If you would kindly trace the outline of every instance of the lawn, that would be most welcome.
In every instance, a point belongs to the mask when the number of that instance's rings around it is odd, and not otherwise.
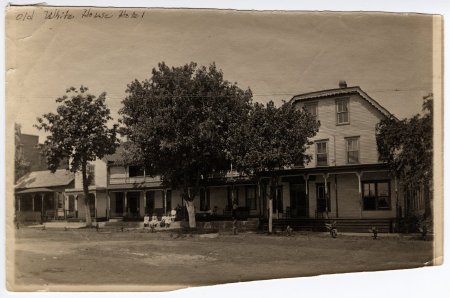
[[[165,285],[190,286],[278,278],[306,276],[330,273],[368,271],[420,267],[432,259],[432,242],[413,239],[409,237],[381,237],[373,241],[370,237],[341,235],[334,240],[326,234],[310,233],[296,233],[293,237],[248,233],[235,235],[221,234],[214,238],[203,235],[176,235],[169,232],[148,233],[141,230],[127,231],[101,231],[97,233],[95,229],[45,230],[22,228],[16,231],[14,267],[15,284],[19,287],[27,285],[35,289],[51,288],[56,289],[62,285],[80,286],[115,285],[139,285],[159,288]]]

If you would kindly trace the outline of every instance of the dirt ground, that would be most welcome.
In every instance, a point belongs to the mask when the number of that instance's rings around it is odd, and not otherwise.
[[[207,237],[200,235],[176,235],[169,232],[149,233],[141,230],[131,231],[106,231],[96,232],[95,229],[59,230],[22,228],[16,231],[14,266],[15,285],[33,285],[33,289],[48,288],[57,288],[61,285],[81,286],[114,285],[135,285],[156,286],[171,285],[191,286],[266,279],[307,276],[330,273],[368,271],[420,267],[432,259],[432,242],[411,239],[410,237],[382,237],[376,241],[366,236],[349,236],[341,235],[334,240],[326,234],[296,233],[293,237],[248,233],[235,235],[227,234],[212,234]]]

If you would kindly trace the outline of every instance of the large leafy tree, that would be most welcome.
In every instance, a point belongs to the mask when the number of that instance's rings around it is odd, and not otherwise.
[[[300,110],[290,103],[283,102],[280,107],[276,107],[272,101],[265,105],[258,103],[254,103],[247,119],[234,129],[235,134],[232,139],[231,151],[232,161],[238,171],[245,174],[256,178],[260,182],[259,178],[263,175],[271,177],[270,182],[269,205],[269,232],[272,232],[272,201],[275,197],[276,193],[276,189],[279,179],[279,171],[294,166],[303,166],[311,160],[311,156],[306,153],[308,146],[312,144],[310,140],[318,132],[319,126],[319,122],[310,114],[305,110]]]
[[[15,160],[15,182],[20,178],[30,171],[30,163],[25,159],[23,151],[23,147],[21,141],[21,125],[16,123],[15,124],[15,156],[14,154]]]
[[[97,97],[89,93],[87,87],[82,86],[78,89],[71,87],[66,90],[66,94],[55,101],[59,104],[56,113],[45,113],[42,118],[38,118],[38,124],[34,126],[49,133],[44,143],[43,149],[43,153],[46,158],[48,169],[54,172],[62,161],[69,159],[69,169],[73,172],[81,171],[86,219],[86,226],[91,226],[92,224],[89,207],[89,194],[88,187],[90,182],[88,175],[88,163],[109,154],[114,153],[115,149],[118,145],[118,141],[116,137],[117,123],[108,128],[108,121],[112,119],[110,115],[110,109],[105,105],[106,93],[102,93]]]
[[[190,227],[195,227],[195,213],[193,201],[208,177],[213,174],[224,175],[229,168],[229,144],[233,128],[243,121],[249,111],[252,94],[250,90],[243,90],[223,78],[223,73],[214,65],[198,67],[195,62],[178,67],[169,67],[163,62],[158,64],[158,68],[153,69],[151,78],[141,82],[137,80],[130,83],[126,91],[128,95],[123,102],[123,107],[119,112],[122,116],[122,134],[128,138],[126,162],[144,166],[148,175],[160,175],[164,186],[181,189],[188,210]]]
[[[433,95],[424,96],[423,110],[423,114],[399,120],[392,117],[381,121],[377,126],[376,133],[377,145],[381,160],[387,163],[392,173],[404,183],[407,188],[413,190],[420,186],[428,189],[432,180],[433,166],[433,116],[432,112],[433,104]],[[429,217],[431,213],[430,198],[427,193],[425,196],[425,218]]]

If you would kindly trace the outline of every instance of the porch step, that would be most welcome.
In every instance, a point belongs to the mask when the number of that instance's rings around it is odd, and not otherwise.
[[[220,231],[231,231],[233,227],[233,220],[226,220],[224,221],[215,221],[201,222],[197,222],[196,224],[198,228],[207,230],[208,229],[216,229]],[[239,220],[235,223],[237,227],[240,232],[253,231],[257,231],[259,227],[259,219],[257,218],[251,218],[253,219],[243,220]]]
[[[335,219],[273,219],[273,230],[284,230],[288,225],[295,230],[307,230],[321,232],[326,230],[325,223],[336,221],[337,230],[341,232],[348,232],[369,233],[369,229],[376,227],[379,233],[388,233],[393,232],[393,227],[394,219],[352,219],[339,218]],[[268,221],[266,218],[262,223],[261,227],[264,231],[268,229]]]
[[[144,225],[143,221],[110,221],[104,223],[104,229],[111,229],[118,230],[123,228],[124,229],[143,229]],[[176,221],[171,223],[169,227],[161,227],[158,225],[154,230],[158,230],[180,229],[182,226],[182,222],[180,221]]]

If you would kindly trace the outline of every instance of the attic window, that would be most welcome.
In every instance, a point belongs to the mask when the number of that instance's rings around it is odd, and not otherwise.
[[[304,109],[309,113],[316,118],[317,118],[318,110],[318,106],[317,102],[312,102],[314,103],[307,103],[304,105]]]
[[[337,122],[337,125],[346,124],[350,123],[349,122],[349,111],[348,106],[349,102],[348,98],[344,99],[340,99],[336,101]]]

